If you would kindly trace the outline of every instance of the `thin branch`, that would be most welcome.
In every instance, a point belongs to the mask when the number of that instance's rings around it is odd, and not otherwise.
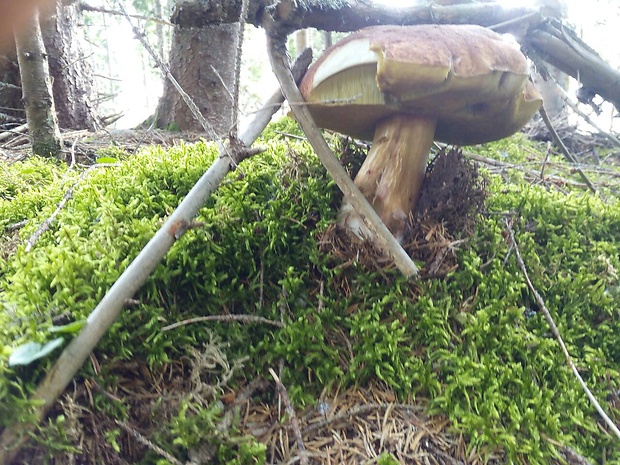
[[[162,332],[168,331],[179,327],[200,322],[217,321],[230,322],[253,323],[261,323],[279,327],[284,327],[284,324],[278,321],[270,320],[261,316],[247,315],[232,314],[230,315],[214,315],[192,318],[177,322],[166,326],[161,329]]]
[[[600,404],[586,385],[573,362],[557,327],[543,299],[536,289],[533,285],[522,257],[511,226],[509,221],[506,218],[505,225],[509,234],[510,244],[515,253],[520,268],[525,278],[527,284],[543,314],[561,348],[567,363],[573,372],[582,388],[599,414],[603,419],[609,428],[616,436],[620,441],[620,431],[603,409]]]
[[[8,232],[11,232],[20,229],[26,225],[31,220],[26,219],[21,221],[20,221],[7,226],[5,230]]]
[[[41,421],[73,378],[107,330],[117,318],[121,310],[143,284],[177,239],[175,235],[181,226],[193,220],[212,192],[216,190],[224,177],[231,169],[231,165],[248,156],[248,149],[235,155],[234,161],[227,152],[221,152],[218,158],[190,191],[185,198],[160,229],[117,280],[91,314],[80,332],[65,349],[41,382],[32,396],[34,422],[16,422],[7,426],[0,436],[0,465],[8,465],[37,426],[37,421]],[[254,118],[266,124],[278,108],[273,103],[277,101],[283,102],[284,98],[280,90],[268,100],[269,105],[257,112]],[[247,147],[251,146],[260,131],[257,124],[250,123],[247,130],[240,135],[239,142]],[[305,72],[305,68],[293,67],[298,70],[294,80],[300,80]]]
[[[297,417],[293,408],[286,388],[283,384],[278,376],[272,368],[269,368],[269,372],[274,379],[275,380],[278,393],[284,404],[286,413],[288,414],[289,419],[296,441],[299,452],[299,460],[302,465],[307,465],[308,461],[307,452],[303,440]]]
[[[353,182],[331,150],[317,127],[291,74],[285,44],[285,37],[278,29],[272,19],[266,19],[263,25],[267,32],[268,49],[272,68],[297,120],[318,157],[338,186],[364,221],[376,240],[376,245],[393,260],[398,269],[407,277],[416,276],[420,273],[418,268],[384,224],[366,199]]]
[[[124,12],[120,11],[97,7],[82,2],[78,5],[81,11],[86,11],[95,12],[113,15],[120,16],[124,16]],[[163,19],[153,17],[134,14],[130,14],[129,17],[140,20],[163,24],[168,26],[175,27],[172,23]]]
[[[72,198],[74,190],[83,179],[94,169],[114,166],[118,166],[115,164],[99,164],[93,166],[81,173],[77,180],[73,184],[66,192],[54,211],[37,229],[29,238],[26,243],[25,252],[30,252],[42,234],[46,232],[70,199]]]
[[[161,456],[167,460],[174,465],[183,465],[183,463],[166,451],[152,442],[138,431],[124,422],[115,419],[115,423],[132,436],[139,442],[148,448]]]
[[[282,93],[278,91],[269,99],[268,99],[258,111],[254,112],[254,118],[250,119],[246,119],[246,122],[242,122],[241,127],[241,132],[247,134],[253,140],[258,137],[264,128],[270,121],[272,116],[281,106],[283,99]],[[292,69],[293,76],[297,79],[304,74],[306,70],[312,61],[312,50],[306,49],[302,54],[298,56],[293,64]],[[252,126],[246,124],[250,122]]]
[[[578,107],[578,104],[570,98],[564,89],[556,82],[557,87],[561,91],[563,100],[568,106],[591,126],[597,130],[601,134],[616,145],[620,147],[620,140],[614,135],[602,129],[597,123]]]
[[[471,152],[463,151],[463,155],[471,160],[491,166],[503,169],[515,169],[535,178],[540,178],[540,172],[535,170],[526,168],[525,166],[501,161],[490,158]],[[554,182],[555,183],[571,185],[578,187],[588,188],[587,185],[571,179],[565,178],[555,175],[546,175],[545,180]],[[436,144],[440,147],[444,147],[446,144]]]
[[[0,133],[0,141],[7,139],[14,135],[18,134],[18,135],[23,133],[27,131],[28,129],[28,124],[23,124],[13,129]]]
[[[541,106],[539,112],[549,131],[554,141],[566,159],[575,166],[575,169],[586,184],[595,194],[599,194],[597,189],[581,169],[579,168],[577,160],[575,158],[565,145],[555,129],[543,105]]]
[[[541,16],[540,11],[535,10],[518,17],[514,18],[503,21],[503,22],[488,26],[488,28],[495,31],[507,28],[509,26],[513,27],[522,23],[531,23],[531,20],[534,19],[540,20]]]

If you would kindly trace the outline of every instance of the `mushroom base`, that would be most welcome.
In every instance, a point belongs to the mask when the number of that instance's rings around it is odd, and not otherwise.
[[[375,130],[372,146],[355,180],[355,184],[369,201],[384,223],[401,244],[406,232],[409,217],[414,211],[424,179],[428,156],[434,137],[437,119],[410,115],[395,115],[379,122]],[[360,237],[372,238],[371,232],[365,225],[362,218],[353,208],[349,200],[345,199],[339,212],[339,223]]]

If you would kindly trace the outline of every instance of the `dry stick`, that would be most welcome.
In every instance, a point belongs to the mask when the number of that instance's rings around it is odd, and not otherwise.
[[[318,157],[338,186],[351,203],[375,237],[377,245],[382,251],[392,258],[396,266],[406,277],[417,276],[419,272],[415,264],[383,223],[377,214],[353,182],[331,150],[317,127],[291,74],[287,57],[284,36],[275,30],[276,26],[267,18],[263,26],[267,32],[268,49],[272,68],[276,76],[296,118],[311,145]]]
[[[168,331],[186,325],[200,322],[213,321],[231,322],[236,321],[244,323],[262,323],[272,325],[278,327],[284,327],[284,324],[278,321],[270,320],[266,318],[258,316],[250,315],[230,314],[232,315],[215,315],[191,318],[166,326],[161,329],[162,332]]]
[[[115,164],[99,164],[93,166],[81,173],[79,177],[65,193],[54,212],[45,220],[29,238],[26,243],[25,252],[30,252],[32,248],[43,233],[48,230],[58,214],[60,213],[66,204],[72,197],[75,188],[83,179],[88,174],[94,169],[119,166]]]
[[[276,382],[277,390],[284,404],[295,437],[299,452],[299,462],[303,465],[307,465],[308,463],[307,452],[303,440],[297,417],[293,408],[285,386],[283,384],[278,376],[272,368],[269,368],[269,372]]]
[[[598,194],[597,188],[594,185],[585,174],[578,165],[577,161],[572,154],[567,148],[558,134],[553,125],[546,111],[543,106],[541,106],[539,112],[543,119],[551,135],[555,142],[558,146],[565,157],[569,162],[575,165],[575,169],[586,184],[595,194]]]
[[[216,190],[223,178],[231,169],[231,165],[239,162],[246,153],[241,153],[238,159],[234,160],[225,152],[221,152],[218,158],[196,184],[160,229],[118,279],[90,315],[81,331],[65,349],[31,397],[34,402],[34,417],[39,421],[45,416],[105,333],[118,316],[121,310],[145,281],[177,239],[181,237],[211,193]],[[31,423],[17,423],[7,426],[0,437],[0,465],[7,465],[26,441],[31,433],[36,427],[36,422]],[[273,103],[279,100],[281,104],[284,99],[279,90],[268,100],[268,104],[255,114],[254,119],[266,125],[278,108]],[[251,122],[238,140],[249,147],[262,130],[257,123]],[[299,80],[306,70],[300,66],[295,66],[295,79]]]
[[[590,125],[598,131],[598,132],[618,146],[620,146],[620,141],[617,137],[610,133],[604,130],[599,126],[591,118],[578,107],[577,103],[572,100],[566,92],[560,85],[556,83],[556,85],[560,90],[562,94],[562,97],[566,104],[576,113]]]
[[[505,219],[505,225],[509,234],[512,249],[514,250],[519,266],[526,280],[528,287],[534,296],[537,303],[543,312],[545,318],[561,348],[567,362],[584,391],[600,415],[608,426],[618,439],[620,439],[620,431],[617,427],[605,412],[597,400],[586,385],[573,362],[556,325],[540,294],[536,290],[530,278],[520,252],[518,245],[514,236],[514,232],[510,225],[509,221]]]
[[[120,11],[97,7],[84,3],[80,3],[79,7],[81,11],[97,12],[105,14],[120,16],[124,16],[124,12]],[[135,19],[158,23],[169,26],[174,27],[172,23],[163,19],[148,16],[133,14],[130,17]]]
[[[385,410],[389,408],[394,408],[405,411],[411,410],[414,406],[410,404],[394,403],[371,403],[369,404],[359,405],[340,413],[313,423],[304,429],[303,433],[307,435],[312,432],[317,431],[324,427],[334,423],[337,423],[341,421],[349,421],[354,417],[362,415],[366,413],[381,410]]]
[[[540,173],[535,170],[526,168],[525,166],[501,161],[485,157],[476,153],[467,151],[462,151],[463,156],[480,163],[499,168],[508,169],[515,169],[523,172],[524,174],[536,177],[536,178],[540,177]],[[544,178],[558,183],[567,184],[579,187],[587,187],[587,185],[573,180],[554,175],[548,175]],[[440,149],[448,146],[447,144],[441,143],[435,143]],[[553,164],[547,164],[550,166]]]
[[[163,449],[155,444],[147,438],[134,428],[125,423],[115,419],[115,423],[136,439],[139,442],[151,450],[163,457],[167,460],[174,465],[183,465],[183,462],[180,461]]]
[[[23,133],[23,132],[27,131],[28,127],[27,123],[22,125],[15,128],[2,133],[0,133],[0,141],[7,139],[14,135]]]

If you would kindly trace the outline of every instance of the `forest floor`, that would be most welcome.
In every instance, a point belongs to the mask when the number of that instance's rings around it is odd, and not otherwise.
[[[429,414],[430,401],[422,394],[406,399],[378,379],[361,385],[354,384],[342,389],[329,384],[312,405],[292,410],[285,386],[278,386],[279,397],[264,394],[274,388],[269,373],[231,391],[223,382],[216,397],[223,407],[218,413],[213,431],[236,432],[224,440],[243,445],[246,437],[255,438],[267,448],[266,456],[276,463],[328,463],[351,464],[364,463],[395,464],[391,457],[399,457],[411,464],[491,464],[508,463],[502,451],[476,449],[466,435],[455,432],[454,425],[444,414]],[[163,422],[167,422],[181,410],[184,396],[207,397],[212,386],[201,385],[201,371],[210,371],[220,381],[240,369],[214,345],[194,359],[185,358],[165,366],[165,371],[152,370],[144,360],[118,361],[104,369],[115,385],[103,386],[88,381],[78,384],[64,397],[55,414],[66,416],[68,425],[81,424],[75,438],[89,453],[93,463],[123,463],[122,459],[143,454],[145,449],[154,457],[164,457],[170,463],[182,463],[159,448],[151,439]],[[484,186],[478,183],[477,168],[470,172],[469,164],[449,162],[439,155],[434,162],[438,168],[434,179],[429,177],[419,206],[431,212],[412,233],[407,245],[425,264],[425,278],[443,278],[456,269],[460,242],[447,231],[468,231],[473,225],[463,211],[480,211],[485,198]],[[70,131],[64,133],[66,160],[70,166],[100,163],[115,156],[115,150],[133,154],[148,146],[172,147],[181,143],[200,141],[201,135],[157,130],[123,131],[112,130],[95,133]],[[596,185],[613,195],[620,193],[620,174],[607,166],[620,162],[619,150],[611,150],[608,141],[596,135],[580,134],[571,127],[558,125],[558,131],[571,151],[579,156]],[[563,186],[584,187],[574,176],[573,168],[549,161],[529,160],[526,153],[525,161],[517,163],[476,156],[475,160],[491,172],[502,174],[509,169],[520,171],[531,184],[550,183],[561,192]],[[368,244],[360,245],[346,240],[335,228],[328,228],[318,242],[330,254],[340,260],[339,268],[345,269],[355,263],[378,271],[390,265]],[[15,134],[0,141],[0,158],[10,163],[26,159],[29,155],[27,136]],[[119,422],[113,413],[93,410],[93,394],[121,406],[120,396],[132,409],[131,422]],[[190,448],[189,463],[225,463],[211,442]],[[349,353],[340,355],[343,371],[354,357],[349,335],[335,331],[324,336]],[[557,445],[565,463],[584,463],[571,447]],[[99,361],[93,356],[89,362],[91,371],[99,375]],[[40,450],[23,451],[30,461],[40,458]],[[461,180],[449,193],[445,189],[446,182]],[[323,289],[318,287],[314,296],[321,306]],[[537,138],[538,128],[530,127],[530,137]],[[601,156],[593,146],[608,149]],[[110,437],[110,431],[119,431],[118,436]],[[554,171],[554,176],[548,176],[545,170]],[[357,312],[353,306],[346,314]]]

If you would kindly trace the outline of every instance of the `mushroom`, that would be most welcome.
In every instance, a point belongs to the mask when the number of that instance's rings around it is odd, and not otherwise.
[[[542,99],[529,78],[529,62],[513,41],[482,27],[473,25],[419,25],[415,26],[374,26],[357,31],[328,49],[308,71],[300,84],[300,89],[318,126],[355,137],[372,141],[372,146],[355,180],[357,186],[398,240],[402,242],[422,186],[429,152],[434,140],[460,145],[478,144],[504,138],[518,131],[540,107]],[[346,198],[339,213],[339,222],[359,236],[372,237],[369,231]]]

